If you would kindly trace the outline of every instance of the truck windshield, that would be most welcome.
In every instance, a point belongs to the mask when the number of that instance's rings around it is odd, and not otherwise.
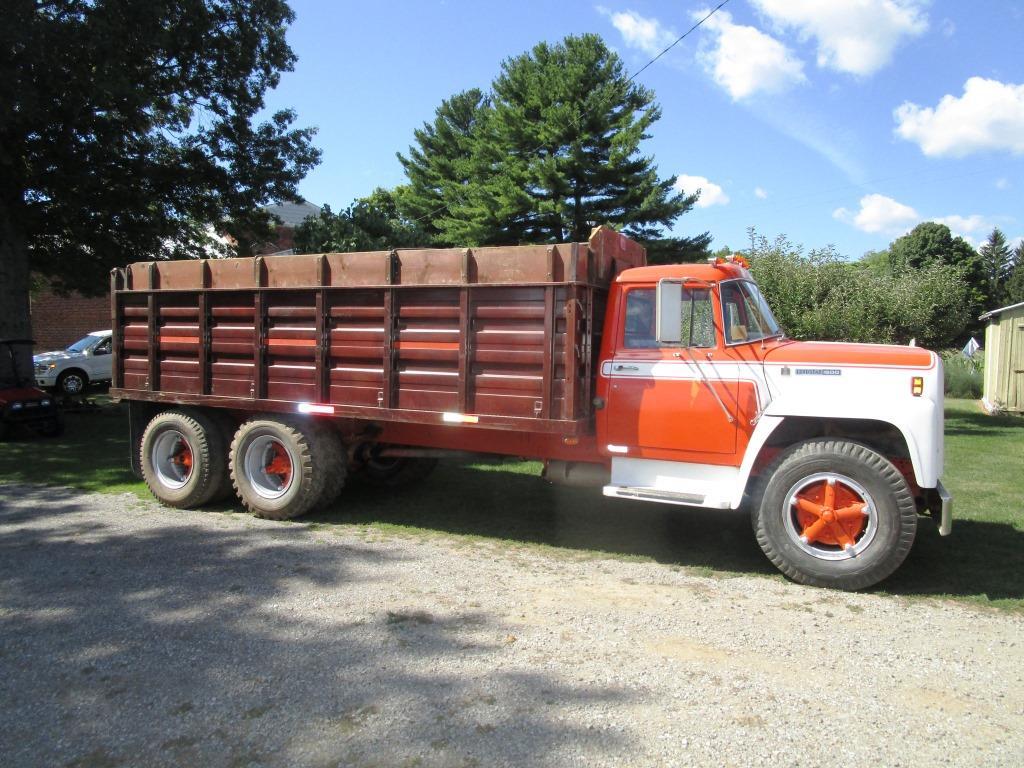
[[[754,283],[742,279],[721,283],[721,295],[726,338],[728,343],[740,343],[759,340],[782,335],[777,322],[758,288]]]
[[[66,348],[66,351],[73,352],[83,352],[90,348],[97,340],[96,336],[89,335],[72,344]]]

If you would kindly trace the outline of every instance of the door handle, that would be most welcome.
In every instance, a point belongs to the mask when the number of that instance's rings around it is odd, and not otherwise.
[[[633,365],[626,365],[618,364],[614,366],[614,370],[620,371],[624,371],[628,370],[633,371],[638,371],[640,367]]]

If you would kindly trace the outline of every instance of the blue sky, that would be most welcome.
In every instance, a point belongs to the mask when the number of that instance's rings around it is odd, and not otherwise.
[[[678,234],[712,233],[714,246],[744,247],[749,226],[770,237],[780,233],[809,248],[832,244],[850,258],[881,247],[922,220],[940,220],[978,246],[996,225],[1014,242],[1024,235],[1024,3],[992,0],[966,2],[897,0],[731,0],[707,22],[637,78],[655,92],[664,112],[644,150],[654,158],[662,177],[675,176],[687,192],[702,188],[701,205],[678,220]],[[718,3],[623,0],[497,3],[467,0],[368,2],[291,0],[297,16],[288,38],[300,61],[268,98],[268,107],[294,107],[301,125],[316,125],[324,162],[299,186],[307,200],[339,209],[378,186],[392,187],[405,179],[394,153],[408,149],[414,128],[431,119],[440,100],[469,87],[487,88],[505,58],[522,53],[541,40],[556,41],[569,34],[597,32],[622,56],[631,74]]]

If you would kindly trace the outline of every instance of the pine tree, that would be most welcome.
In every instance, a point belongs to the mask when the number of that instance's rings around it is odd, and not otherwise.
[[[1024,302],[1024,240],[1022,240],[1013,251],[1011,272],[1005,283],[1005,290],[1004,301],[1008,304],[1013,304]]]
[[[450,226],[445,227],[451,201],[474,177],[474,149],[479,125],[490,109],[489,99],[478,89],[469,89],[444,100],[436,110],[434,120],[413,132],[416,145],[409,148],[408,156],[397,153],[409,182],[395,190],[396,200],[404,215],[417,222],[435,243],[445,245],[455,243],[443,234]]]
[[[585,240],[594,226],[609,223],[661,250],[705,251],[711,237],[665,238],[662,232],[693,206],[698,196],[677,193],[673,188],[674,178],[660,179],[652,158],[641,153],[640,146],[661,114],[651,91],[629,80],[621,60],[597,35],[570,36],[556,45],[540,43],[527,53],[505,61],[488,97],[473,91],[458,95],[440,105],[434,123],[415,133],[416,145],[401,159],[410,182],[396,196],[406,215],[427,218],[437,244],[543,243]]]
[[[1004,234],[998,228],[994,228],[986,241],[979,250],[986,277],[988,281],[990,303],[988,309],[1000,306],[1004,298],[1004,287],[1013,267],[1012,255]]]

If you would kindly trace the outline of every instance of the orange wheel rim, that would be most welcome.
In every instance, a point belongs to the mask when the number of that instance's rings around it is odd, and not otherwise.
[[[816,557],[834,560],[856,556],[869,545],[877,529],[877,516],[874,503],[866,489],[854,480],[836,473],[818,473],[802,480],[791,488],[786,501],[786,521],[789,534],[798,546]]]
[[[270,454],[269,459],[264,468],[265,472],[269,475],[275,475],[280,478],[282,487],[287,486],[291,479],[292,471],[292,464],[289,455],[279,443],[273,442]]]

